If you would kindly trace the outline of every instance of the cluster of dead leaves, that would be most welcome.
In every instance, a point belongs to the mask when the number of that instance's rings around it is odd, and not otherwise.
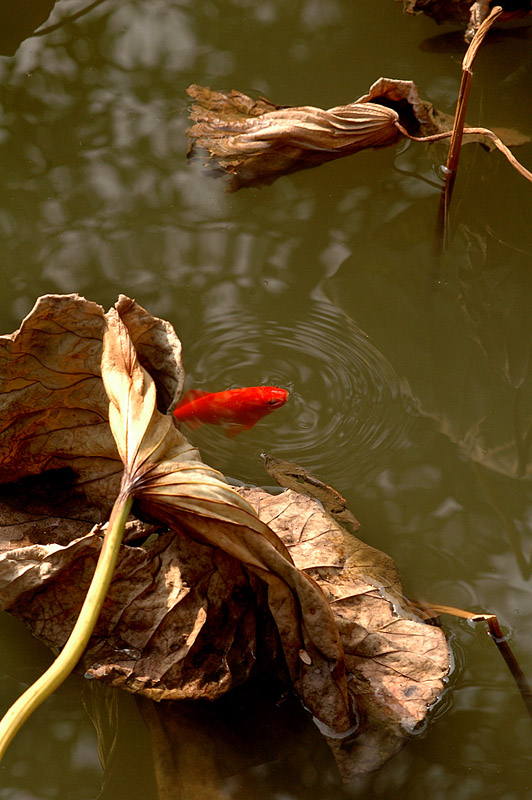
[[[346,507],[335,508],[340,516],[330,515],[316,500],[289,490],[275,497],[251,488],[236,492],[219,473],[202,463],[199,452],[180,433],[171,414],[184,386],[180,344],[171,326],[122,296],[110,312],[76,295],[42,297],[16,333],[0,338],[2,433],[0,446],[0,603],[56,651],[64,645],[80,609],[101,547],[103,522],[119,491],[133,493],[136,503],[106,602],[79,667],[86,674],[154,700],[215,699],[271,665],[281,652],[293,687],[328,736],[343,773],[350,776],[377,767],[402,745],[439,695],[449,668],[449,653],[441,629],[426,625],[406,610],[397,570],[390,558],[359,541],[335,520],[357,523]],[[330,503],[336,507],[340,496],[333,492]]]

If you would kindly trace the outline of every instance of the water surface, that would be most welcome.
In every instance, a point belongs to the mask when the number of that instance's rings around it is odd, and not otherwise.
[[[362,538],[395,557],[409,596],[498,614],[526,674],[532,675],[530,428],[532,422],[531,337],[532,274],[531,187],[502,158],[475,145],[464,148],[451,211],[449,248],[436,270],[431,254],[445,146],[407,144],[357,155],[281,179],[270,187],[225,194],[223,185],[185,164],[188,83],[257,93],[281,104],[331,106],[356,100],[380,75],[415,80],[423,97],[448,114],[454,112],[462,54],[455,38],[425,41],[456,29],[437,26],[425,16],[407,17],[392,0],[345,0],[172,2],[167,0],[106,1],[85,17],[46,36],[27,38],[14,55],[0,59],[1,288],[0,317],[4,333],[15,329],[41,293],[79,292],[109,308],[121,291],[173,324],[183,343],[188,386],[213,389],[274,382],[291,390],[291,403],[234,441],[204,427],[193,436],[207,462],[239,481],[268,485],[259,454],[267,450],[300,463],[345,494],[362,525]],[[378,773],[345,790],[348,798],[526,800],[532,791],[532,727],[509,674],[488,638],[462,621],[445,620],[456,663],[448,691],[426,729]],[[74,676],[38,711],[12,746],[1,774],[1,800],[87,799],[98,796],[102,782],[94,729],[82,705],[83,679]],[[477,61],[468,117],[472,124],[532,131],[529,44],[526,31],[488,39]],[[339,795],[329,788],[326,757],[312,770],[301,746],[289,762],[273,760],[229,785],[230,798],[322,798]],[[106,776],[102,798],[155,798],[148,741],[132,698],[121,698],[121,758]],[[44,669],[50,655],[5,613],[1,618],[2,661],[1,696],[5,706]],[[529,168],[532,164],[531,144],[515,152]],[[67,1],[51,21],[80,6]]]

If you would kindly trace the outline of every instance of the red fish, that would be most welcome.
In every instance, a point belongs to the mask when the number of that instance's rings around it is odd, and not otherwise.
[[[231,437],[254,426],[262,417],[272,412],[283,405],[290,394],[282,388],[270,386],[258,386],[228,390],[214,393],[198,390],[189,390],[184,396],[174,411],[174,416],[180,421],[184,422],[192,428],[199,427],[202,423],[216,424],[224,426],[226,435]]]

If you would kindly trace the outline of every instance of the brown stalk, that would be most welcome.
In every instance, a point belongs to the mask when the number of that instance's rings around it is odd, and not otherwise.
[[[462,63],[462,76],[447,161],[446,163],[444,183],[440,200],[436,229],[434,251],[438,259],[447,240],[447,229],[448,215],[452,193],[457,172],[464,130],[466,112],[473,76],[472,67],[480,46],[490,28],[503,10],[500,6],[496,6],[480,26],[473,38],[467,50]]]

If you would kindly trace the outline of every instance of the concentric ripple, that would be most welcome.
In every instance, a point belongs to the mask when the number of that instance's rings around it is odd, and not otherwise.
[[[263,419],[251,430],[231,440],[216,426],[208,425],[187,434],[200,448],[204,459],[214,467],[243,481],[265,483],[258,453],[265,451],[296,461],[341,491],[385,466],[392,453],[407,446],[412,406],[407,387],[402,386],[390,364],[352,320],[331,303],[322,301],[313,303],[306,313],[287,325],[273,320],[263,320],[237,309],[211,310],[200,338],[185,347],[185,366],[187,370],[187,386],[212,391],[261,384],[278,385],[291,391],[287,405]]]

